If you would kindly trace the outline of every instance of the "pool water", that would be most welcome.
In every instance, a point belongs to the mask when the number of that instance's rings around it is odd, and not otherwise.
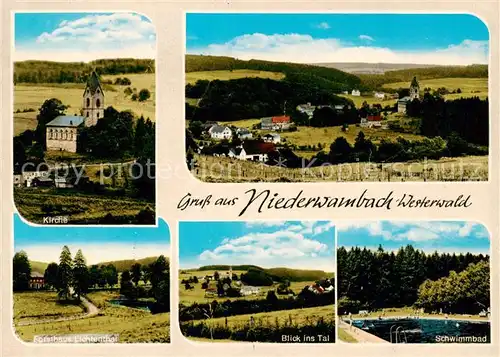
[[[368,319],[353,321],[353,325],[381,338],[387,341],[391,342],[391,335],[394,344],[397,334],[398,342],[417,343],[468,342],[473,343],[490,343],[490,323],[482,321],[447,320],[441,319]],[[466,339],[466,337],[477,337],[474,339]]]

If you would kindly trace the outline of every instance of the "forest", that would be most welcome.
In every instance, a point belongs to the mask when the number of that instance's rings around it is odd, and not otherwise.
[[[131,59],[121,58],[119,59],[101,59],[92,61],[87,63],[83,62],[63,62],[41,61],[23,61],[14,63],[14,84],[23,83],[85,83],[89,74],[94,70],[100,75],[108,75],[134,73],[155,72],[155,63],[153,59]]]
[[[397,252],[386,252],[380,245],[376,252],[365,248],[355,247],[348,250],[344,247],[339,247],[337,251],[338,296],[339,314],[350,312],[356,312],[360,309],[374,309],[411,306],[422,307],[429,311],[437,311],[441,308],[448,313],[477,313],[489,307],[489,256],[481,254],[475,255],[470,253],[462,254],[438,253],[428,254],[415,248],[411,245],[399,248]],[[446,294],[453,294],[458,289],[462,291],[453,296],[462,295],[452,304]]]

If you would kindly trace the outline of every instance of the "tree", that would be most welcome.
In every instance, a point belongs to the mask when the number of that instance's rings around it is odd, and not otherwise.
[[[337,137],[333,143],[330,146],[329,162],[333,164],[339,163],[348,162],[352,151],[352,147],[351,146],[344,137]]]
[[[160,255],[155,262],[150,265],[151,277],[151,283],[152,285],[151,290],[152,294],[156,301],[157,307],[159,311],[170,311],[170,276],[169,263],[166,258],[162,255]]]
[[[138,285],[138,284],[142,277],[142,267],[140,263],[136,263],[132,265],[131,270],[132,281],[134,282],[137,287]]]
[[[69,248],[65,245],[62,250],[60,256],[58,270],[58,294],[59,298],[67,300],[71,297],[71,293],[70,289],[72,280],[72,273],[73,271],[71,254]]]
[[[142,102],[143,101],[145,101],[150,98],[151,94],[149,90],[147,89],[141,89],[138,96],[138,100]]]
[[[108,286],[111,287],[115,286],[118,282],[118,272],[116,268],[113,264],[108,264],[105,268],[103,272],[104,277]]]
[[[45,284],[53,288],[57,289],[58,287],[58,264],[54,262],[51,262],[47,267],[44,273],[44,278]]]
[[[100,285],[100,284],[103,280],[102,276],[102,272],[98,265],[92,265],[89,270],[89,287],[101,286]],[[105,281],[104,284],[105,286]]]
[[[68,107],[62,104],[61,100],[54,98],[50,98],[52,99],[45,100],[39,110],[37,117],[36,139],[38,143],[43,146],[44,151],[46,148],[46,124],[56,118],[57,116],[64,115],[66,110]]]
[[[133,284],[131,280],[131,275],[129,271],[125,271],[121,274],[120,283],[120,294],[126,297],[131,299],[135,298],[135,290]]]
[[[361,130],[357,136],[355,140],[354,148],[353,148],[355,153],[361,162],[370,160],[373,155],[374,158],[376,151],[376,146],[372,143],[370,139],[366,139],[364,134]]]
[[[13,291],[19,291],[28,290],[29,286],[29,283],[31,275],[31,266],[28,257],[27,253],[24,251],[20,251],[15,254],[13,260]]]
[[[89,272],[87,267],[85,258],[81,250],[79,249],[76,254],[73,263],[73,273],[72,286],[78,299],[80,299],[81,295],[86,293],[88,291],[89,283]]]
[[[217,271],[215,271],[213,277],[214,275],[214,280],[217,281],[219,280],[219,272]]]

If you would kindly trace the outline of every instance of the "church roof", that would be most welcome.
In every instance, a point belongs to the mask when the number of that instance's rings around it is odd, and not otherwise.
[[[86,90],[87,88],[89,89],[91,94],[94,95],[98,88],[101,88],[101,93],[102,91],[102,90],[98,76],[96,72],[94,70],[89,77],[87,81]]]
[[[82,116],[74,116],[62,115],[57,117],[45,125],[47,126],[68,127],[76,127],[80,126],[84,122],[86,118]]]

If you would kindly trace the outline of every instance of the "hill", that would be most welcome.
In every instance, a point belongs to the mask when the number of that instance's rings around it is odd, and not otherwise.
[[[227,265],[206,265],[208,266],[203,266],[197,269],[199,271],[228,271],[231,267],[233,271],[247,271],[251,269],[263,271],[272,278],[277,281],[289,280],[290,281],[314,281],[326,278],[332,277],[333,273],[329,273],[321,270],[315,270],[293,269],[281,267],[271,268],[263,268],[259,266],[251,265],[235,265],[231,266]]]
[[[147,257],[139,259],[130,259],[112,261],[102,262],[95,264],[99,266],[112,264],[117,268],[118,272],[122,272],[131,269],[132,265],[138,263],[142,265],[148,265],[152,263],[157,260],[158,256],[153,256],[155,257]],[[167,258],[166,256],[167,261],[169,260],[168,256]]]
[[[49,263],[36,261],[30,261],[31,269],[32,272],[37,272],[43,274],[44,274],[45,271]]]
[[[408,64],[392,63],[372,63],[354,62],[350,63],[346,62],[339,62],[335,63],[315,63],[310,65],[322,66],[320,67],[334,68],[346,72],[356,74],[382,74],[388,71],[392,71],[409,69],[422,68],[436,67],[436,65],[428,64],[414,64],[406,63]]]
[[[383,74],[358,74],[359,77],[367,88],[378,89],[385,84],[401,82],[410,82],[415,75],[419,81],[431,79],[450,78],[488,78],[488,65],[470,65],[468,66],[437,66],[425,68],[420,68],[404,69],[392,71],[388,71]]]
[[[294,81],[308,81],[319,81],[323,82],[323,86],[327,85],[333,90],[337,92],[354,88],[359,88],[362,84],[360,78],[352,74],[347,73],[334,68],[329,68],[311,65],[283,62],[275,62],[259,60],[251,60],[247,61],[236,59],[231,57],[192,55],[186,55],[185,60],[185,72],[216,71],[220,71],[247,70],[283,73],[287,79],[294,77]]]
[[[100,75],[109,74],[107,75],[141,73],[153,73],[155,70],[155,63],[153,59],[143,59],[122,58],[118,59],[103,59],[92,61],[88,63],[80,62],[31,61],[22,61],[14,63],[14,84],[21,83],[85,83],[88,75],[94,70]]]

